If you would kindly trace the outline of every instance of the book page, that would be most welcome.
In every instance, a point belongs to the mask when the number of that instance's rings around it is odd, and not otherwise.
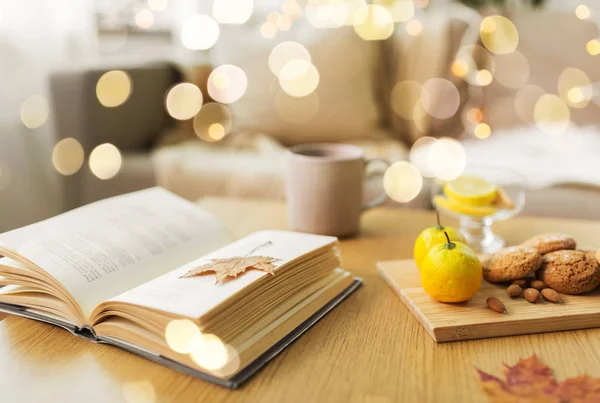
[[[262,277],[271,275],[263,271],[257,270],[249,270],[237,277],[219,284],[215,284],[215,276],[211,274],[188,278],[181,278],[185,273],[194,268],[209,262],[214,258],[220,258],[243,257],[249,254],[276,258],[281,260],[275,263],[275,276],[280,267],[315,250],[329,245],[333,245],[337,242],[337,238],[333,237],[283,231],[270,230],[257,232],[221,248],[201,258],[186,264],[162,276],[115,297],[111,301],[124,302],[159,310],[186,317],[199,318],[224,301]]]
[[[85,315],[89,315],[96,305],[123,292],[172,270],[177,267],[225,244],[229,237],[222,225],[213,217],[195,205],[161,188],[152,188],[93,203],[41,222],[0,235],[0,245],[28,259],[57,279],[70,292],[80,305]]]

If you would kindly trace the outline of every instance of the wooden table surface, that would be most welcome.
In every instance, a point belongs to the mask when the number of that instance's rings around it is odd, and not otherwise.
[[[341,250],[345,268],[364,278],[365,285],[351,296],[237,391],[230,391],[176,372],[118,349],[81,340],[51,326],[20,318],[8,317],[0,322],[0,402],[42,401],[46,403],[85,402],[116,402],[139,403],[170,402],[289,402],[302,401],[387,403],[392,402],[485,402],[476,375],[475,367],[499,375],[503,361],[512,365],[520,358],[536,354],[553,369],[559,380],[585,373],[600,377],[600,329],[576,331],[438,344],[431,339],[378,275],[375,266],[376,261],[410,258],[415,237],[423,228],[434,224],[433,213],[395,209],[376,209],[363,214],[361,236],[341,241]],[[201,204],[222,219],[236,236],[267,228],[285,228],[284,204],[268,201],[244,201],[229,199],[207,199]],[[513,244],[535,234],[558,230],[570,233],[583,245],[600,246],[600,222],[571,221],[548,219],[520,218],[495,225],[497,231]]]

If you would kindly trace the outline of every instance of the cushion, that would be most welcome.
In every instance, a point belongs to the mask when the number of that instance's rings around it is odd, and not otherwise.
[[[283,199],[282,157],[284,149],[281,145],[266,136],[260,134],[236,133],[229,136],[220,144],[213,144],[190,140],[154,150],[152,157],[158,184],[175,193],[189,200],[195,200],[203,196],[216,195],[239,197],[252,197],[278,199]]]
[[[85,79],[82,103],[87,106],[85,110],[87,118],[87,137],[95,142],[92,146],[107,142],[115,144],[123,151],[133,151],[152,146],[165,126],[172,125],[173,121],[168,115],[164,107],[164,99],[166,91],[175,83],[181,80],[181,73],[175,66],[169,63],[156,64],[124,69],[130,77],[132,86],[131,96],[119,107],[109,108],[102,106],[96,97],[96,85],[100,77],[109,69],[84,71]]]
[[[266,133],[287,145],[320,141],[342,141],[368,136],[378,131],[378,111],[375,100],[373,83],[375,64],[378,60],[377,43],[364,41],[348,26],[332,29],[315,29],[303,19],[295,20],[290,31],[279,31],[275,39],[266,39],[260,35],[258,24],[265,19],[256,17],[245,25],[222,25],[220,39],[210,52],[210,60],[214,67],[225,64],[233,64],[243,69],[248,79],[247,91],[242,98],[229,105],[234,117],[233,131],[256,131]],[[275,75],[271,72],[268,62],[269,55],[274,46],[285,41],[295,41],[304,45],[311,55],[312,61],[319,73],[320,79],[317,89],[312,95],[296,99],[282,91]]]
[[[191,140],[159,148],[153,152],[152,158],[155,169],[158,184],[189,200],[195,200],[201,197],[212,195],[276,199],[284,199],[283,157],[285,149],[281,144],[264,134],[245,132],[237,132],[231,134],[218,144],[212,144]],[[350,142],[364,149],[366,158],[384,158],[391,162],[401,159],[405,159],[408,153],[407,148],[397,141],[383,138],[376,140],[362,138]],[[364,198],[369,199],[382,191],[381,180],[368,182]]]
[[[438,4],[418,18],[422,23],[422,32],[416,36],[408,36],[404,24],[397,24],[395,33],[385,45],[387,49],[385,53],[389,57],[390,73],[386,78],[388,84],[382,87],[385,111],[397,137],[402,138],[407,144],[411,144],[424,135],[437,136],[457,137],[464,132],[461,120],[461,109],[468,100],[468,87],[465,81],[452,75],[450,67],[460,46],[466,27],[464,23],[451,17],[456,13],[455,5]],[[456,89],[432,91],[442,87],[430,86],[428,114],[420,103],[421,86],[429,80],[435,78],[448,80]],[[457,111],[450,116],[446,116],[454,107]],[[394,89],[397,83],[403,84]]]
[[[583,128],[573,125],[562,135],[551,136],[539,130],[536,126],[509,130],[499,130],[490,137],[482,141],[474,139],[463,142],[466,152],[468,164],[479,165],[490,165],[504,167],[518,171],[525,177],[528,186],[533,189],[547,188],[554,185],[568,183],[579,183],[600,186],[600,160],[597,155],[600,148],[600,130],[591,127]]]
[[[557,83],[562,72],[567,68],[576,68],[582,70],[593,83],[600,80],[600,69],[598,69],[598,56],[592,56],[586,52],[586,42],[598,37],[598,28],[592,19],[583,21],[578,19],[572,11],[568,12],[546,8],[539,10],[529,11],[523,10],[511,17],[519,32],[519,45],[517,49],[524,57],[525,63],[510,62],[511,56],[499,56],[496,65],[496,75],[501,74],[507,77],[528,73],[524,70],[529,69],[527,84],[539,87],[544,91],[551,94],[558,94]],[[529,87],[532,97],[525,103],[526,97],[521,97],[522,101],[515,102],[515,97],[521,88],[507,88],[495,80],[486,90],[483,98],[492,129],[509,128],[533,123],[533,109],[537,98],[533,89]],[[597,124],[600,105],[591,101],[585,108],[570,108],[571,119],[579,125],[588,125]]]

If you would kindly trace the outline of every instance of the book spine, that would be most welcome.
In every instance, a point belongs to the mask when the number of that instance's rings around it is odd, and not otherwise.
[[[74,334],[77,336],[93,342],[98,342],[98,338],[95,332],[91,327],[87,326],[82,326],[84,327],[79,327],[74,330]]]

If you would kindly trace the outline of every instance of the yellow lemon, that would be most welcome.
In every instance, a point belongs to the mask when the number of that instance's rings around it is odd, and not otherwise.
[[[463,203],[456,200],[453,198],[439,195],[434,197],[434,201],[435,205],[449,211],[457,213],[480,217],[487,216],[495,214],[498,210],[498,208],[492,205],[484,206],[476,206]]]
[[[421,270],[421,279],[423,288],[430,296],[439,301],[453,303],[466,301],[472,298],[478,292],[482,279],[482,265],[476,254],[465,244],[458,242],[448,242],[433,246],[423,260]]]
[[[415,263],[420,270],[421,268],[421,264],[424,258],[430,250],[432,246],[447,242],[444,231],[446,231],[451,241],[457,241],[465,244],[468,242],[459,231],[451,227],[445,227],[438,225],[439,226],[427,228],[420,233],[415,242],[413,251]]]
[[[460,203],[472,206],[488,206],[493,203],[497,198],[498,187],[490,183],[483,177],[472,175],[463,175],[456,178],[456,179],[445,184],[444,189],[445,195],[454,200]]]

